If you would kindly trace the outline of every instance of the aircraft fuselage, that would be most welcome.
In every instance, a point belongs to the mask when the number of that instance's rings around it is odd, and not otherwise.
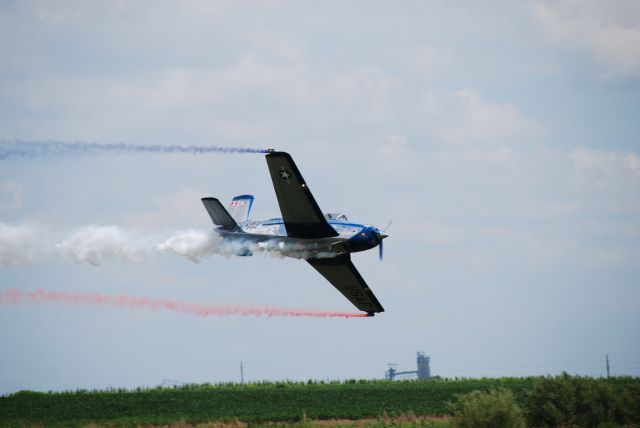
[[[284,222],[280,217],[263,221],[247,221],[238,224],[243,232],[225,230],[225,228],[215,228],[216,232],[224,239],[238,243],[238,255],[251,255],[250,246],[254,244],[266,249],[283,250],[283,255],[300,258],[300,254],[304,254],[304,258],[316,258],[334,257],[341,254],[364,251],[371,249],[379,245],[381,240],[386,236],[381,230],[371,225],[355,223],[342,220],[328,220],[329,225],[339,234],[335,237],[315,238],[300,238],[287,236],[287,233]],[[243,243],[248,244],[243,247]]]

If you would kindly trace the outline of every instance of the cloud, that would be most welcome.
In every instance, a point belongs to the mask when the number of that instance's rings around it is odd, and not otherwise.
[[[378,166],[378,170],[384,172],[385,177],[403,178],[408,178],[412,177],[420,166],[419,156],[417,152],[409,146],[408,138],[403,135],[389,135],[376,147],[376,159]]]
[[[201,226],[212,227],[211,222],[201,202],[201,197],[210,196],[209,193],[201,190],[185,189],[151,197],[153,206],[151,209],[139,212],[122,215],[122,224],[128,227],[143,228],[147,229],[154,228],[160,230],[170,228],[178,228],[187,226]]]
[[[574,0],[561,2],[531,1],[529,5],[534,17],[554,43],[567,48],[576,48],[591,53],[602,68],[606,76],[628,76],[636,78],[640,77],[640,3],[633,0],[615,1],[597,0],[585,1]]]
[[[407,70],[424,75],[433,75],[436,71],[446,70],[447,67],[452,67],[456,58],[454,51],[450,48],[427,44],[414,44],[412,45],[404,45],[398,46],[394,49],[389,51],[385,54],[386,60],[390,63]]]
[[[436,93],[431,91],[423,93],[418,103],[420,113],[419,126],[423,131],[419,133],[413,132],[409,135],[401,133],[389,134],[377,144],[375,153],[381,169],[388,174],[405,177],[424,169],[426,162],[438,164],[449,169],[460,170],[469,166],[516,167],[518,150],[543,134],[543,128],[537,121],[522,114],[514,104],[507,102],[490,102],[484,99],[478,90],[466,88],[451,92]]]
[[[23,191],[22,186],[18,183],[14,181],[9,180],[9,181],[0,182],[0,211],[16,211],[22,208],[23,195]]]
[[[633,152],[596,150],[580,146],[569,152],[569,157],[573,163],[576,175],[581,181],[590,183],[597,188],[602,189],[615,185],[636,186],[640,185],[640,156]]]
[[[393,106],[390,95],[394,82],[378,67],[364,66],[346,70],[337,70],[320,63],[273,64],[257,55],[248,53],[236,62],[219,66],[175,67],[153,70],[123,78],[115,76],[89,75],[80,76],[47,72],[17,80],[9,79],[0,82],[0,89],[15,112],[15,124],[6,119],[8,132],[33,139],[67,138],[95,141],[98,134],[102,142],[131,141],[142,143],[185,143],[167,138],[174,133],[191,144],[218,141],[223,145],[255,144],[286,132],[305,134],[320,126],[317,118],[322,117],[322,126],[344,126],[346,116],[350,118],[349,123],[361,123],[370,126],[388,122]],[[48,134],[38,134],[43,124],[39,117],[39,127],[30,126],[31,114],[19,114],[23,111],[44,113]],[[180,122],[179,132],[171,126]],[[158,129],[168,129],[169,133],[159,133]]]
[[[537,134],[540,130],[539,125],[533,120],[523,116],[514,105],[508,102],[494,103],[486,101],[477,90],[470,89],[461,89],[456,92],[451,107],[455,112],[449,116],[454,118],[441,128],[441,134],[446,142],[457,144],[486,144],[493,145],[507,143],[516,143],[520,140],[525,139],[530,140],[531,136]]]
[[[0,267],[24,267],[30,265],[40,254],[42,250],[43,244],[39,227],[31,224],[12,224],[0,222]]]
[[[567,155],[573,166],[573,175],[571,181],[571,186],[576,198],[581,202],[583,210],[594,213],[615,215],[640,213],[640,201],[637,196],[640,192],[640,156],[634,152],[599,150],[579,146],[574,149]]]

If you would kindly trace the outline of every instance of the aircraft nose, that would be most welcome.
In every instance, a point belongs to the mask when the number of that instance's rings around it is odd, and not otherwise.
[[[351,251],[362,251],[370,249],[375,247],[381,244],[384,238],[389,237],[379,229],[372,226],[367,226],[349,240],[348,245]]]

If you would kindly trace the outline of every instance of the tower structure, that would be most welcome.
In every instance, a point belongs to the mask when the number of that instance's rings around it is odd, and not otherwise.
[[[430,357],[421,352],[417,352],[417,376],[418,380],[426,380],[431,377],[430,370]]]
[[[416,375],[418,380],[426,380],[431,379],[430,366],[430,357],[423,353],[418,351],[417,356],[417,370],[413,371],[399,371],[395,369],[395,364],[389,364],[389,369],[385,373],[385,378],[389,380],[394,380],[396,377],[401,376]]]

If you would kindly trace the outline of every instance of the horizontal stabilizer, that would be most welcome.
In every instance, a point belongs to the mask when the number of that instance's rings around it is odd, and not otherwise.
[[[204,205],[214,224],[228,230],[241,232],[242,231],[234,219],[230,215],[217,198],[206,197],[201,199],[203,204]]]

